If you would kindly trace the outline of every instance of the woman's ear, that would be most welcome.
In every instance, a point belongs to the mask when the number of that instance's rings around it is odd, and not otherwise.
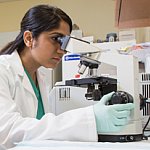
[[[24,42],[27,47],[32,48],[32,40],[33,42],[32,33],[31,32],[27,30],[28,31],[25,31],[23,36]]]

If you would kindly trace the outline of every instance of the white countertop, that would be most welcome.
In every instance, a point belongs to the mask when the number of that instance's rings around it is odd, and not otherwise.
[[[149,140],[145,140],[137,142],[131,142],[121,143],[117,142],[113,143],[107,142],[79,142],[61,141],[53,141],[49,140],[37,141],[31,141],[19,143],[17,146],[8,150],[150,150],[150,138]]]

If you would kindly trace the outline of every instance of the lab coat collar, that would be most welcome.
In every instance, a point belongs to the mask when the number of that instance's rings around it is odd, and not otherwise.
[[[25,72],[19,55],[17,51],[14,51],[10,56],[10,64],[18,75],[19,75],[22,81],[22,83],[25,89],[31,93],[32,93],[32,94],[36,100],[37,101],[34,101],[36,108],[38,104],[38,101],[35,94],[31,84],[30,83],[30,82]],[[49,112],[48,96],[48,92],[46,88],[46,73],[42,70],[39,68],[37,71],[37,77],[40,90],[43,102],[45,113],[48,112]]]
[[[21,61],[20,57],[17,51],[15,51],[9,56],[7,57],[10,57],[9,60],[10,65],[13,69],[20,79],[22,83],[24,88],[30,93],[31,93],[35,100],[33,102],[36,109],[34,110],[37,110],[38,102],[35,94],[31,84],[24,70],[24,68]]]
[[[19,55],[17,51],[15,51],[10,55],[10,59],[9,59],[11,63],[10,65],[11,65],[17,74],[23,77],[24,75],[24,69]]]

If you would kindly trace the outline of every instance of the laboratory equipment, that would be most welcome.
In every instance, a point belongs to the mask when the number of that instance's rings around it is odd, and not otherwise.
[[[112,96],[110,102],[109,100],[109,105],[120,104],[133,103],[133,99],[132,95],[131,95],[128,93],[124,91],[119,91],[115,92]]]
[[[79,72],[82,73],[88,68],[89,69],[87,77],[80,79],[71,79],[61,83],[57,83],[53,89],[50,94],[50,99],[55,101],[51,101],[52,111],[56,114],[58,114],[71,109],[75,109],[81,107],[83,107],[95,104],[103,95],[112,91],[124,91],[130,94],[133,98],[133,102],[135,106],[134,110],[131,113],[131,117],[129,122],[121,132],[111,133],[99,134],[99,141],[110,142],[108,141],[119,142],[124,142],[139,141],[143,138],[141,118],[140,115],[140,109],[139,86],[139,74],[138,59],[132,55],[125,55],[118,53],[113,53],[109,51],[106,52],[102,50],[97,46],[92,43],[85,42],[72,37],[66,36],[60,40],[61,45],[64,50],[79,54],[81,55],[81,59],[79,68]],[[116,70],[116,78],[111,77],[111,74],[109,77],[103,76],[97,76],[96,73],[97,67],[105,64],[113,66]],[[95,101],[89,101],[93,99]]]

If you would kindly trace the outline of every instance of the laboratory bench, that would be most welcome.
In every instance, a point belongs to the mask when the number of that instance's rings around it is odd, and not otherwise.
[[[44,140],[42,141],[31,141],[19,143],[16,147],[9,149],[10,150],[150,150],[150,137],[148,140],[144,140],[137,142],[126,142],[122,143],[116,142],[113,143],[109,142],[79,142],[61,141]]]

